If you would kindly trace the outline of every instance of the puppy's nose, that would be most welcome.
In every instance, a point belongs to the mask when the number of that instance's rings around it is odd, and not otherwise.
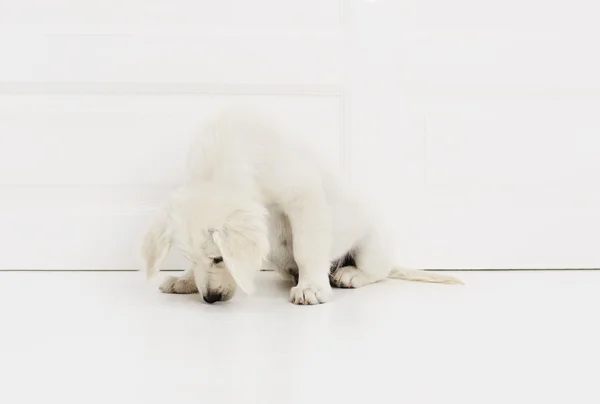
[[[212,304],[215,302],[222,300],[222,294],[220,293],[210,293],[210,292],[205,295],[203,295],[203,298],[206,303]]]

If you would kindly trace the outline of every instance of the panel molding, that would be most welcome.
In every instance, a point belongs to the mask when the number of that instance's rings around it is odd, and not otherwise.
[[[0,94],[11,95],[28,95],[32,94],[57,95],[284,95],[289,96],[332,95],[345,96],[345,86],[341,84],[307,84],[285,83],[281,84],[263,83],[231,83],[209,82],[28,82],[2,81],[0,85]]]
[[[435,101],[452,101],[456,100],[465,101],[500,101],[523,100],[542,100],[546,101],[565,100],[600,100],[600,87],[594,87],[585,88],[571,87],[524,86],[501,87],[497,86],[463,86],[459,87],[448,85],[446,86],[433,86],[429,87],[419,86],[405,86],[406,94],[414,98],[420,102]]]
[[[109,2],[96,0],[82,7],[72,4],[77,2],[61,0],[51,5],[42,5],[37,7],[29,1],[23,1],[21,5],[16,5],[0,16],[0,29],[28,33],[34,32],[48,34],[91,34],[168,33],[172,32],[205,35],[213,32],[234,33],[263,33],[277,35],[281,32],[292,33],[302,32],[307,34],[338,29],[343,20],[343,0],[311,0],[292,4],[275,0],[249,2],[242,0],[220,4],[209,1],[196,1],[192,0],[176,1],[161,0],[149,3],[142,1],[114,1]]]

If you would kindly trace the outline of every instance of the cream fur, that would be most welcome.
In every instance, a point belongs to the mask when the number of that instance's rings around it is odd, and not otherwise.
[[[238,285],[244,292],[252,293],[254,275],[266,261],[270,261],[283,276],[297,276],[297,284],[290,290],[290,301],[296,304],[316,304],[328,301],[332,293],[331,284],[341,287],[360,287],[389,277],[432,282],[461,283],[449,275],[398,268],[384,226],[375,217],[359,195],[340,173],[325,164],[301,139],[255,111],[233,108],[221,112],[202,127],[190,151],[186,178],[144,236],[142,257],[147,275],[151,276],[157,271],[171,246],[180,249],[193,265],[181,278],[168,278],[160,288],[166,293],[200,293],[207,302],[231,299]],[[330,269],[331,263],[350,252],[356,265]],[[222,257],[224,262],[212,263],[215,257]]]

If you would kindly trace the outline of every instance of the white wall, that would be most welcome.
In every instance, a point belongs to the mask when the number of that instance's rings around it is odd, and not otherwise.
[[[425,268],[599,268],[600,172],[599,67],[598,5],[591,0],[551,3],[529,0],[498,2],[419,0],[196,1],[186,0],[56,2],[0,0],[0,48],[4,52],[0,72],[0,223],[0,241],[4,248],[0,268],[137,269],[137,242],[150,216],[178,179],[189,137],[198,123],[217,106],[240,97],[261,104],[311,136],[351,174],[353,180],[371,190],[377,202],[397,229],[398,252],[405,264]],[[168,268],[181,267],[182,261],[170,260]]]
[[[600,226],[600,107],[599,75],[600,67],[600,29],[596,20],[600,6],[592,0],[547,3],[536,0],[503,1],[494,3],[477,1],[406,0],[356,3],[358,55],[363,56],[353,82],[352,113],[352,166],[354,179],[381,191],[378,200],[398,228],[398,249],[405,263],[419,267],[453,269],[600,268],[599,238],[597,230]]]
[[[0,47],[4,58],[0,66],[0,223],[1,269],[138,269],[138,244],[152,214],[179,180],[190,136],[203,119],[220,105],[233,101],[256,103],[275,114],[312,140],[318,141],[326,153],[341,164],[347,164],[343,61],[345,32],[342,3],[336,0],[295,2],[230,0],[217,2],[189,0],[121,1],[116,2],[59,0],[51,3],[42,1],[0,2]],[[184,263],[175,256],[165,267],[180,268]]]

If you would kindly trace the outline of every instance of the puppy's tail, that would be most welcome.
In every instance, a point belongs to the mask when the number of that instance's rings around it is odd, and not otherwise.
[[[439,273],[398,267],[394,267],[388,276],[388,278],[400,279],[410,281],[417,281],[434,283],[457,284],[464,285],[463,281],[453,276]]]

